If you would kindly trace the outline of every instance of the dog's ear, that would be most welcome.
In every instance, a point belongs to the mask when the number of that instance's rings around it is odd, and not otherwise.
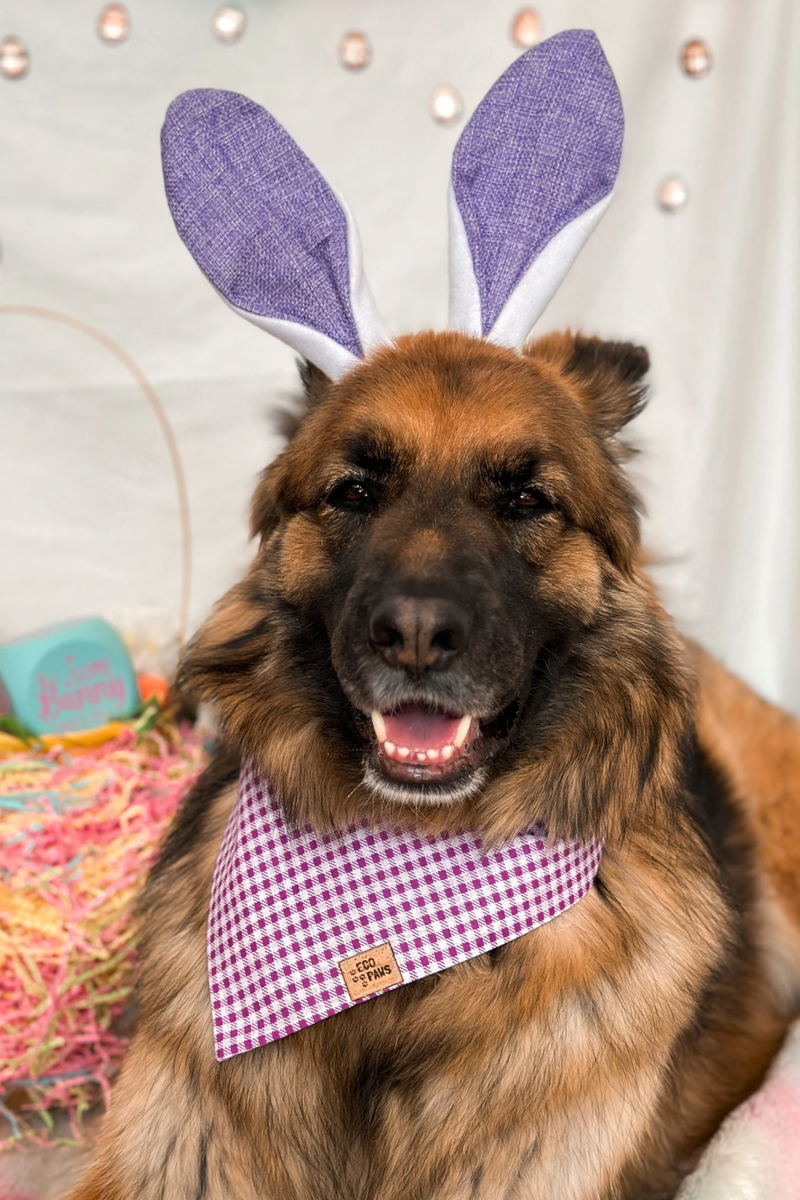
[[[303,391],[291,408],[277,410],[274,416],[274,424],[278,432],[289,441],[294,437],[303,421],[327,396],[332,385],[331,381],[321,369],[307,360],[299,360],[298,368]],[[251,503],[250,524],[251,537],[268,538],[280,522],[280,511],[278,496],[282,471],[281,456],[263,471]]]
[[[290,407],[278,409],[274,414],[273,423],[277,432],[288,441],[292,440],[306,416],[317,407],[329,392],[331,381],[320,368],[307,360],[298,360],[298,369],[303,390],[301,396],[294,397]]]
[[[600,338],[566,334],[549,334],[535,342],[527,352],[531,357],[552,363],[564,375],[581,407],[601,435],[608,438],[613,437],[644,408],[648,398],[646,378],[650,365],[649,354],[645,348],[628,342],[606,341]]]
[[[312,411],[328,393],[331,385],[331,381],[320,368],[316,366],[307,359],[299,363],[299,371],[305,399],[305,413]]]
[[[280,457],[268,466],[261,475],[251,502],[250,513],[250,538],[258,538],[263,542],[270,536],[280,523],[281,515],[278,499],[278,488],[280,469]]]

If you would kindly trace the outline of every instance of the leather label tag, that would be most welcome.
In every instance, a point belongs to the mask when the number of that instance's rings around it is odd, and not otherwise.
[[[350,998],[354,1000],[371,995],[380,990],[404,982],[389,942],[342,960],[339,964]]]

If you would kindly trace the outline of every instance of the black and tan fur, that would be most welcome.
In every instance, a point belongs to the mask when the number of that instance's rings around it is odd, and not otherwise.
[[[615,436],[642,405],[647,356],[635,347],[563,335],[543,338],[524,357],[456,334],[426,334],[382,351],[335,385],[306,369],[307,409],[285,451],[263,475],[252,508],[259,549],[247,577],[223,599],[193,643],[182,671],[188,687],[217,705],[229,744],[185,802],[145,891],[138,1029],[114,1094],[94,1165],[72,1200],[651,1200],[670,1197],[725,1114],[757,1086],[797,1007],[800,960],[800,729],[675,633],[639,565],[638,515]],[[214,861],[235,793],[240,755],[252,756],[273,782],[292,817],[324,826],[366,815],[438,830],[466,824],[497,841],[541,820],[555,836],[607,839],[597,882],[585,899],[554,921],[499,950],[383,996],[264,1048],[218,1064],[214,1060],[205,960],[205,927]],[[455,580],[475,620],[474,651],[434,681],[443,698],[507,714],[478,791],[453,802],[404,805],[364,781],[370,745],[362,711],[371,688],[394,686],[372,663],[360,630],[370,599],[390,578]],[[372,488],[371,508],[346,513],[329,499],[343,477],[356,469]],[[504,508],[523,486],[534,493],[530,514]]]

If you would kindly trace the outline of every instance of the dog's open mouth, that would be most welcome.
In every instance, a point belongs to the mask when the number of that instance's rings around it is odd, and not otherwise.
[[[479,769],[507,740],[519,711],[519,704],[515,702],[492,721],[484,721],[473,715],[448,713],[419,703],[409,703],[391,712],[383,713],[373,711],[371,715],[376,751],[376,766],[382,777],[397,784],[410,785],[412,789],[423,786],[435,793],[439,788],[450,791],[448,786],[473,779]]]
[[[394,780],[416,784],[449,782],[477,765],[482,755],[480,721],[469,715],[451,715],[420,705],[411,704],[391,713],[372,712],[371,716],[378,748],[379,766],[383,774]]]

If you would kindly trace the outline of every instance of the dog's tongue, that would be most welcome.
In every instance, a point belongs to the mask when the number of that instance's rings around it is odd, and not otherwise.
[[[454,717],[420,706],[408,706],[396,712],[382,715],[387,739],[398,746],[404,746],[418,751],[440,750],[447,746],[452,746],[456,740],[462,718]]]

